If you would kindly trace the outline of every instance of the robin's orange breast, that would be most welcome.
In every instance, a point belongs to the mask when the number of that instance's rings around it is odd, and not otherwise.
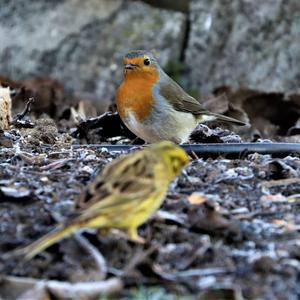
[[[152,91],[153,86],[157,79],[158,78],[147,78],[135,76],[134,77],[125,78],[120,86],[117,91],[116,98],[117,108],[121,118],[125,120],[128,113],[134,113],[136,120],[142,123],[151,113],[154,105],[155,99],[153,98]]]

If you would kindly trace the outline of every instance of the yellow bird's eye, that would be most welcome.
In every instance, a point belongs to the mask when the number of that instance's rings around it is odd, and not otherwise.
[[[144,65],[148,66],[149,64],[150,66],[150,62],[151,63],[149,58],[145,58],[144,61]]]

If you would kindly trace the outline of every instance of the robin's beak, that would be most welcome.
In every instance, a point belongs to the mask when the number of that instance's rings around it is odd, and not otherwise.
[[[139,66],[135,64],[133,64],[129,63],[131,64],[125,64],[124,68],[128,70],[132,70],[136,68],[137,67]]]

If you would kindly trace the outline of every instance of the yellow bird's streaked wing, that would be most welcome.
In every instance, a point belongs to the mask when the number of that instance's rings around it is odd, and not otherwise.
[[[157,163],[157,158],[144,152],[140,151],[139,153],[135,152],[125,157],[121,157],[110,163],[96,179],[88,187],[81,195],[75,205],[80,209],[79,213],[97,210],[120,205],[120,201],[133,201],[138,198],[142,198],[147,196],[154,190],[155,178],[154,168],[148,167]]]

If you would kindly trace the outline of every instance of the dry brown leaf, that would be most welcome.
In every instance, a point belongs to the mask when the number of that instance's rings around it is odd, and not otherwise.
[[[199,193],[195,192],[196,193],[191,194],[188,198],[189,203],[195,205],[200,205],[206,202],[207,200],[207,199],[204,194]]]

